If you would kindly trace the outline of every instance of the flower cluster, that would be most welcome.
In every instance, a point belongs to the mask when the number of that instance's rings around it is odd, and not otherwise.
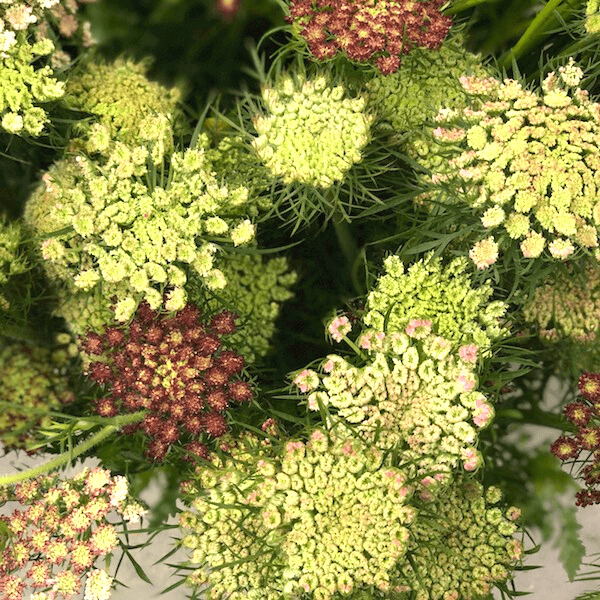
[[[361,161],[362,153],[370,138],[370,126],[374,118],[365,111],[366,99],[362,96],[354,98],[346,97],[346,91],[342,85],[331,86],[324,75],[306,79],[300,75],[288,76],[283,76],[275,87],[265,87],[261,93],[268,115],[254,115],[253,124],[259,136],[252,141],[253,148],[273,176],[281,178],[284,183],[288,184],[296,182],[322,188],[329,188],[337,181],[341,181],[352,165]]]
[[[116,528],[107,519],[108,514],[117,513],[124,521],[137,522],[145,512],[142,506],[130,498],[127,480],[121,476],[112,477],[110,472],[100,468],[85,469],[72,479],[61,481],[57,475],[44,476],[17,484],[4,493],[4,500],[17,501],[26,509],[17,509],[9,516],[0,516],[2,527],[10,533],[0,555],[0,585],[2,600],[22,600],[27,589],[38,590],[28,597],[36,600],[69,599],[81,592],[85,580],[85,600],[108,600],[113,580],[105,571],[93,568],[98,558],[111,554],[118,544]]]
[[[402,574],[397,591],[401,593],[400,598],[414,598],[418,600],[478,600],[489,594],[493,585],[507,581],[523,556],[523,543],[513,537],[518,528],[514,521],[520,517],[520,510],[513,507],[503,510],[496,505],[503,496],[497,487],[484,488],[474,480],[458,479],[430,507],[431,520],[424,515],[419,518],[411,529],[411,543],[407,555],[412,559],[400,568]]]
[[[10,306],[9,300],[5,292],[9,292],[8,285],[9,281],[12,277],[20,274],[28,270],[29,266],[27,260],[21,255],[20,248],[23,234],[22,225],[18,222],[9,222],[0,214],[0,310],[8,310]]]
[[[600,0],[588,0],[585,13],[586,17],[584,24],[586,32],[589,34],[595,34],[600,33]]]
[[[598,248],[597,228],[600,223],[600,205],[597,201],[596,190],[600,182],[600,104],[591,102],[586,91],[578,87],[584,74],[572,61],[557,71],[550,73],[543,82],[541,94],[525,89],[518,81],[507,79],[501,82],[493,78],[461,77],[461,84],[470,98],[469,107],[454,109],[442,109],[436,118],[438,126],[432,133],[437,143],[437,152],[446,158],[432,175],[424,177],[434,188],[423,197],[434,197],[448,203],[465,202],[480,214],[483,227],[491,232],[501,226],[512,240],[521,240],[520,247],[523,256],[530,259],[540,256],[546,247],[553,258],[563,260],[572,255],[576,248]],[[477,267],[484,268],[497,258],[497,242],[490,236],[486,248],[477,247],[472,250],[480,258]],[[440,197],[437,185],[444,190]]]
[[[148,149],[142,146],[130,147],[117,141],[104,167],[81,155],[59,161],[43,176],[43,182],[26,203],[25,223],[38,235],[47,238],[39,245],[48,277],[67,287],[71,292],[101,290],[104,298],[114,299],[116,321],[124,322],[130,318],[140,300],[144,299],[156,310],[163,302],[163,289],[172,286],[165,305],[168,311],[185,307],[187,297],[184,286],[188,278],[180,265],[189,265],[210,289],[221,289],[227,284],[223,273],[214,266],[214,255],[219,247],[206,239],[215,236],[229,239],[235,246],[246,244],[254,238],[254,224],[237,216],[248,195],[246,188],[229,189],[218,183],[203,146],[208,141],[200,138],[198,148],[171,155],[169,175],[147,170]]]
[[[537,287],[523,308],[523,315],[526,321],[535,325],[542,339],[553,341],[568,339],[585,345],[596,341],[600,318],[600,273],[597,265],[590,263],[581,274],[574,272],[572,268],[560,272]]]
[[[465,470],[472,471],[481,465],[482,459],[476,448],[477,432],[491,422],[495,411],[483,394],[475,392],[477,380],[474,371],[479,349],[474,343],[455,349],[452,342],[432,333],[432,321],[410,320],[405,333],[386,333],[369,330],[358,338],[357,345],[365,352],[364,366],[356,367],[338,355],[329,355],[321,366],[323,376],[309,369],[302,370],[293,381],[302,393],[310,392],[306,402],[310,410],[333,409],[352,429],[382,449],[396,448],[404,451],[404,455],[413,458],[421,473],[437,472],[434,480],[428,475],[423,484],[429,486],[442,480],[461,462]]]
[[[45,426],[51,418],[43,415],[45,411],[60,410],[62,406],[71,402],[76,398],[69,388],[65,376],[67,358],[62,351],[53,352],[40,346],[31,346],[22,344],[8,344],[0,350],[0,401],[10,402],[11,406],[0,406],[0,437],[5,445],[10,448],[25,448],[28,441],[32,440],[36,430]]]
[[[60,99],[64,93],[64,84],[56,79],[53,69],[49,65],[39,66],[39,61],[52,53],[55,47],[52,41],[46,38],[36,41],[29,41],[25,32],[18,32],[13,44],[8,47],[0,45],[0,130],[12,134],[36,136],[40,135],[49,119],[46,110],[38,105]],[[0,18],[0,29],[2,21]]]
[[[382,453],[365,447],[354,437],[335,436],[316,429],[308,442],[288,441],[282,452],[271,446],[252,448],[240,446],[229,459],[211,469],[199,468],[196,486],[188,486],[191,504],[195,510],[182,513],[180,525],[191,532],[182,539],[182,545],[191,549],[190,563],[202,566],[188,578],[191,584],[209,583],[211,598],[275,600],[285,595],[309,594],[317,600],[327,600],[339,593],[346,595],[368,585],[385,592],[393,585],[396,565],[404,557],[409,539],[408,526],[415,517],[415,510],[407,504],[412,491],[402,470],[385,465]]]
[[[562,461],[573,460],[577,459],[583,450],[589,453],[585,466],[580,467],[579,475],[583,478],[586,488],[576,492],[576,506],[587,506],[593,504],[600,504],[600,490],[595,488],[600,482],[600,373],[583,372],[579,379],[578,386],[581,396],[578,400],[570,403],[564,408],[563,414],[578,430],[573,436],[562,435],[551,444],[551,452]]]
[[[368,296],[364,321],[366,325],[379,330],[385,327],[387,332],[404,332],[410,321],[414,319],[432,320],[434,332],[456,345],[476,344],[483,354],[487,353],[493,341],[505,335],[507,331],[499,324],[508,306],[502,301],[488,302],[494,290],[488,281],[474,290],[468,270],[468,261],[464,258],[458,258],[446,265],[429,255],[407,268],[397,256],[391,255],[384,260],[385,274],[380,276],[375,287]]]
[[[377,112],[380,125],[385,125],[397,134],[407,136],[412,145],[422,138],[425,124],[434,119],[441,107],[448,106],[456,107],[466,105],[468,96],[460,84],[459,77],[464,74],[482,76],[486,74],[480,57],[465,51],[459,39],[446,41],[438,50],[422,49],[415,49],[404,59],[401,68],[393,74],[385,76],[375,75],[365,84],[369,94],[369,104]]]
[[[441,11],[445,0],[380,0],[376,2],[369,0],[292,0],[288,20],[306,41],[311,52],[318,60],[330,59],[339,52],[343,52],[352,60],[359,62],[373,62],[382,73],[387,75],[397,70],[400,65],[400,56],[408,53],[414,48],[438,48],[446,37],[452,22],[451,18],[444,16]]]
[[[87,136],[86,150],[93,153],[108,154],[113,148],[113,142],[119,141],[133,147],[144,146],[152,148],[151,157],[156,164],[162,161],[164,155],[173,149],[173,121],[177,115],[177,103],[180,98],[180,92],[177,88],[168,89],[155,82],[149,80],[146,75],[148,68],[147,62],[136,63],[130,60],[118,59],[112,64],[88,64],[82,72],[70,78],[66,89],[68,94],[66,101],[71,108],[93,114],[98,120],[91,125],[85,122],[81,124]]]
[[[88,375],[91,380],[109,389],[109,395],[97,400],[95,407],[97,413],[107,417],[144,410],[149,412],[140,424],[129,426],[130,432],[140,429],[151,438],[147,451],[150,458],[158,461],[163,460],[170,446],[185,438],[194,438],[186,447],[191,453],[206,457],[208,449],[196,439],[204,432],[215,439],[229,430],[224,414],[232,401],[238,403],[251,401],[253,393],[249,383],[238,378],[245,364],[244,358],[235,352],[223,349],[221,336],[235,332],[235,317],[231,312],[223,311],[213,316],[208,326],[201,323],[199,310],[191,304],[173,315],[159,315],[145,303],[141,303],[130,325],[125,328],[110,327],[102,335],[92,332],[86,335],[81,344],[83,351],[95,360],[89,364]]]
[[[256,358],[265,356],[270,348],[270,341],[275,331],[275,322],[280,312],[281,303],[293,297],[290,287],[296,282],[297,274],[288,270],[288,260],[284,257],[265,259],[259,255],[238,255],[222,259],[219,264],[228,282],[227,286],[219,293],[219,299],[207,303],[208,308],[214,310],[223,305],[231,307],[241,318],[238,330],[229,339],[232,346],[236,347],[249,363],[255,362]]]

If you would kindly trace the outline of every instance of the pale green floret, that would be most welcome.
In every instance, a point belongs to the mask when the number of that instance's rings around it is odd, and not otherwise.
[[[600,0],[588,0],[586,8],[586,13],[585,28],[588,34],[595,34],[600,33]]]
[[[388,332],[403,332],[411,319],[427,319],[432,321],[433,331],[457,345],[474,343],[479,346],[482,353],[487,352],[494,340],[506,335],[506,331],[499,323],[506,311],[506,305],[501,301],[488,302],[494,291],[489,282],[473,288],[468,270],[467,258],[457,258],[445,267],[439,259],[435,259],[430,255],[406,268],[399,257],[391,255],[384,260],[385,273],[380,276],[374,289],[368,296],[364,321],[370,327]]]
[[[50,411],[54,410],[61,411],[61,406],[74,400],[74,394],[69,390],[65,375],[65,368],[68,360],[64,352],[52,352],[48,349],[20,344],[11,344],[0,348],[0,401],[13,404],[0,406],[0,439],[7,447],[24,448],[27,442],[32,440],[36,429],[42,428],[51,421],[51,417],[40,413],[40,409]]]
[[[5,294],[10,291],[10,281],[12,277],[26,272],[29,268],[28,262],[22,255],[20,248],[22,242],[23,228],[19,222],[10,223],[4,217],[0,215],[0,311],[9,309],[10,303]]]
[[[64,95],[64,84],[56,80],[52,67],[44,64],[44,58],[55,49],[50,39],[30,44],[26,32],[18,32],[13,45],[0,52],[0,129],[12,134],[36,136],[40,135],[49,119],[45,109],[38,105],[57,100]]]
[[[496,584],[502,584],[511,578],[513,571],[519,564],[523,555],[523,543],[512,536],[519,528],[509,517],[519,513],[513,509],[503,510],[492,505],[501,500],[495,492],[487,495],[482,485],[475,481],[459,478],[429,508],[434,522],[428,519],[417,520],[411,530],[411,543],[407,555],[411,560],[406,560],[400,568],[400,584],[406,590],[398,596],[402,599],[435,600],[444,599],[479,600],[488,595]]]
[[[209,308],[216,310],[223,305],[240,316],[237,331],[228,338],[239,353],[243,355],[248,363],[253,363],[257,358],[266,355],[270,348],[270,342],[275,330],[275,322],[280,313],[281,303],[291,298],[293,294],[290,289],[297,279],[296,273],[288,270],[287,258],[281,257],[267,259],[260,256],[251,255],[235,255],[218,261],[218,265],[223,272],[227,281],[227,286],[218,293],[218,300],[208,302]]]
[[[189,559],[198,568],[188,580],[189,585],[208,583],[208,597],[215,600],[226,598],[261,600],[280,600],[282,595],[314,597],[325,600],[372,586],[386,592],[396,577],[396,565],[403,559],[410,535],[408,527],[417,513],[408,503],[413,492],[403,471],[387,465],[381,452],[367,447],[354,437],[337,437],[317,429],[307,443],[290,441],[282,451],[249,440],[230,451],[234,459],[215,463],[213,469],[201,467],[187,501],[199,514],[191,510],[182,513],[180,524],[185,534],[185,546],[194,548]]]
[[[446,40],[441,47],[434,50],[422,48],[416,48],[403,58],[400,68],[390,75],[376,74],[366,85],[369,95],[369,103],[377,113],[381,125],[385,125],[398,134],[407,136],[410,142],[423,137],[425,124],[433,120],[441,107],[446,106],[456,107],[465,105],[468,97],[460,84],[459,79],[461,75],[468,74],[484,76],[486,72],[479,57],[468,52],[463,48],[460,40]]]
[[[450,203],[465,202],[485,220],[487,228],[503,228],[513,240],[521,239],[520,248],[524,258],[535,258],[548,248],[552,257],[564,260],[568,255],[568,243],[572,244],[571,254],[578,248],[597,248],[600,207],[598,192],[600,185],[600,104],[590,101],[588,92],[579,87],[584,73],[572,60],[546,77],[539,92],[528,91],[515,80],[463,76],[460,81],[468,98],[468,105],[451,111],[441,110],[436,118],[437,126],[432,133],[432,151],[441,158],[430,175],[424,175],[424,183],[433,187],[419,198]],[[490,211],[501,209],[509,216],[505,220],[490,219]]]
[[[590,264],[582,273],[574,273],[572,269],[561,272],[545,281],[535,289],[532,295],[523,308],[523,318],[537,329],[541,338],[550,341],[569,339],[578,343],[590,345],[596,341],[600,322],[600,273],[596,264]]]
[[[167,310],[176,310],[185,304],[186,296],[183,287],[187,279],[183,266],[192,267],[209,288],[220,289],[226,285],[225,276],[213,265],[217,246],[203,237],[207,222],[218,217],[227,225],[221,236],[239,244],[251,241],[254,229],[251,223],[238,217],[239,208],[247,199],[247,188],[228,189],[217,182],[204,149],[205,139],[201,138],[199,148],[170,156],[170,172],[163,178],[145,169],[149,151],[143,147],[130,148],[117,141],[104,167],[80,155],[60,161],[51,168],[27,203],[24,216],[26,224],[38,235],[47,239],[39,245],[48,277],[65,286],[71,293],[100,291],[103,298],[114,298],[115,318],[120,321],[127,321],[143,298],[156,310],[162,305],[162,291],[168,291]],[[154,186],[153,181],[165,182],[166,188]]]
[[[484,395],[476,391],[475,359],[470,363],[462,359],[456,347],[449,341],[430,332],[418,339],[402,333],[385,334],[372,330],[364,332],[356,341],[366,357],[362,367],[354,366],[339,355],[329,355],[322,363],[323,374],[308,386],[307,379],[297,380],[311,390],[307,400],[309,410],[318,411],[324,407],[334,412],[337,418],[351,424],[353,432],[360,433],[371,443],[384,450],[395,448],[412,458],[424,485],[447,481],[451,472],[460,465],[469,472],[477,469],[482,462],[481,455],[475,448],[479,430],[487,426],[493,419],[494,409]],[[430,481],[434,471],[436,475],[435,481]]]
[[[306,81],[298,75],[294,78],[285,76],[274,88],[264,87],[262,95],[266,111],[266,116],[255,115],[253,121],[258,137],[253,140],[252,144],[257,154],[272,175],[287,184],[299,183],[321,188],[329,188],[336,182],[342,180],[353,165],[362,160],[362,153],[370,139],[370,127],[374,117],[366,111],[366,97],[348,98],[342,85],[332,86],[323,75]]]
[[[96,115],[98,121],[90,125],[82,125],[88,138],[86,148],[89,152],[105,154],[111,149],[111,141],[119,141],[131,146],[145,146],[152,149],[151,156],[155,162],[161,161],[164,155],[173,149],[173,124],[178,115],[177,105],[180,98],[180,91],[176,88],[169,89],[148,79],[146,75],[149,67],[147,62],[138,63],[124,59],[117,59],[113,64],[87,64],[81,74],[70,78],[67,85],[67,102],[70,107]]]

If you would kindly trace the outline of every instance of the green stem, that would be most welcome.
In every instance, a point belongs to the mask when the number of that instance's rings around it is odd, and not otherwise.
[[[499,68],[508,68],[513,60],[517,60],[526,52],[534,37],[543,27],[553,14],[553,13],[564,0],[549,0],[545,7],[542,9],[532,21],[527,29],[512,49],[499,61]]]
[[[69,463],[75,458],[83,454],[107,438],[123,426],[141,421],[146,416],[146,411],[141,411],[131,414],[113,418],[113,424],[106,426],[95,434],[70,450],[59,455],[50,461],[39,466],[11,475],[0,476],[0,487],[8,486],[37,476],[52,471]]]
[[[349,223],[342,212],[336,209],[332,218],[335,234],[350,271],[351,282],[354,289],[358,295],[363,295],[365,291],[360,283],[355,266],[359,253],[358,246],[351,231]]]
[[[489,0],[464,0],[461,2],[459,2],[445,10],[444,13],[446,15],[452,15],[462,11],[473,7],[491,1]]]
[[[498,411],[496,415],[499,418],[505,417],[515,422],[527,424],[537,425],[559,430],[565,432],[575,433],[578,431],[577,427],[560,415],[537,410],[522,410],[508,409]]]

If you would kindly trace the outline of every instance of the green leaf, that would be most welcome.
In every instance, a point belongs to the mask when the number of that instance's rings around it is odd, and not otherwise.
[[[145,573],[142,567],[136,561],[128,550],[124,548],[124,551],[134,568],[138,576],[144,581],[152,585],[153,585],[151,581]]]
[[[600,600],[600,591],[595,591],[597,592],[587,592],[581,595],[577,596],[574,600]]]
[[[561,525],[560,534],[554,547],[560,548],[559,559],[563,565],[567,573],[569,580],[573,581],[574,578],[585,554],[585,548],[579,537],[579,532],[581,526],[576,519],[576,512],[575,507],[569,506],[560,511],[560,517]]]

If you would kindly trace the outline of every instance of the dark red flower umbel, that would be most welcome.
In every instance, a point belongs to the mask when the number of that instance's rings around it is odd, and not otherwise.
[[[576,506],[585,506],[600,503],[600,491],[594,488],[600,484],[600,373],[583,372],[578,381],[578,387],[582,397],[578,401],[569,403],[564,409],[564,415],[576,428],[572,435],[562,435],[552,443],[550,450],[560,461],[565,461],[578,458],[581,452],[588,452],[587,457],[579,462],[587,464],[582,465],[579,472],[587,488],[579,491],[576,495]]]
[[[170,446],[179,441],[186,442],[185,450],[206,458],[208,450],[197,438],[203,433],[214,438],[221,436],[229,429],[224,414],[231,403],[249,402],[253,396],[250,384],[239,377],[244,365],[244,357],[231,350],[222,349],[221,336],[235,332],[235,315],[225,310],[212,318],[208,325],[201,323],[199,310],[190,304],[174,315],[157,314],[144,302],[139,307],[132,322],[125,328],[110,327],[103,334],[89,333],[82,340],[83,351],[99,359],[89,365],[88,378],[109,389],[108,395],[96,401],[95,408],[98,414],[108,417],[148,409],[148,414],[140,424],[127,427],[127,433],[141,429],[151,439],[146,453],[154,460],[163,460]]]
[[[446,37],[452,23],[451,18],[444,16],[440,10],[446,0],[293,0],[290,5],[290,14],[288,21],[300,27],[300,33],[305,39],[312,54],[319,60],[329,59],[342,50],[350,59],[360,62],[372,61],[383,74],[394,73],[400,65],[400,57],[414,48],[438,48]]]

